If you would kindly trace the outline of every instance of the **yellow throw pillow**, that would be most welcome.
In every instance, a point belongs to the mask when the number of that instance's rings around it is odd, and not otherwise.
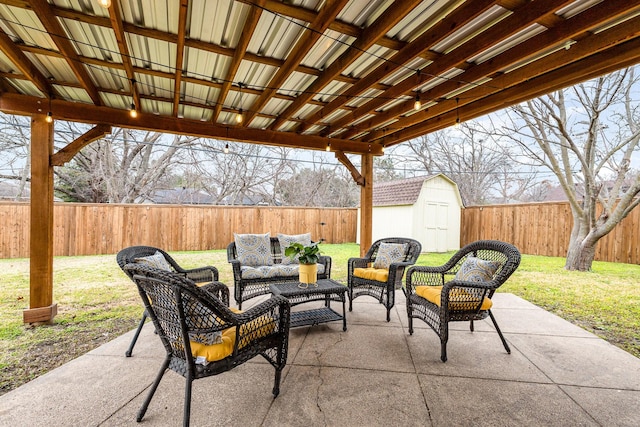
[[[357,277],[369,280],[373,280],[381,282],[387,282],[389,273],[387,269],[378,269],[371,267],[366,268],[355,268],[353,273],[355,277]]]
[[[213,362],[221,360],[231,355],[233,350],[236,339],[236,328],[235,326],[222,331],[220,343],[208,345],[200,343],[194,341],[190,341],[191,349],[193,357],[204,356],[208,362]],[[245,334],[238,346],[238,350],[242,348],[255,340],[269,335],[276,329],[276,323],[272,317],[264,315],[246,324],[241,325],[241,334]],[[240,312],[240,311],[232,308],[233,311]]]
[[[221,360],[232,354],[236,338],[236,328],[232,327],[222,331],[221,343],[208,345],[200,343],[194,341],[190,341],[191,349],[193,357],[204,356],[209,362],[213,362]]]
[[[478,301],[475,297],[463,289],[453,288],[449,295],[449,310],[471,310],[477,305]],[[441,300],[442,286],[416,286],[415,293],[423,298],[440,307],[441,305]],[[492,302],[489,298],[485,297],[482,302],[481,309],[483,311],[489,310],[492,306]]]

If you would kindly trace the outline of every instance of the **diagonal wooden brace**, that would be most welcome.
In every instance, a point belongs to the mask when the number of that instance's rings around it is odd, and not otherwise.
[[[52,166],[61,166],[72,159],[80,150],[90,143],[98,139],[111,132],[111,126],[107,124],[98,124],[75,140],[51,156],[51,162]]]
[[[365,179],[360,173],[357,169],[350,161],[342,151],[335,151],[335,155],[338,160],[349,170],[353,178],[357,185],[364,186],[365,184]]]

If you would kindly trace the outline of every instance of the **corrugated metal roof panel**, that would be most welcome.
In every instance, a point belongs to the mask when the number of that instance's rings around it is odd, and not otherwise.
[[[28,53],[25,54],[39,70],[45,78],[53,78],[57,81],[78,83],[78,79],[71,69],[66,59],[59,57],[50,56]]]
[[[271,98],[266,104],[262,111],[266,114],[276,116],[281,112],[285,110],[292,102],[284,99],[276,98]]]
[[[10,37],[19,39],[28,45],[39,46],[51,50],[57,51],[58,49],[46,29],[33,11],[14,7],[8,7],[2,11],[8,15],[3,15],[2,24],[2,28]]]
[[[137,86],[141,93],[151,96],[155,96],[164,98],[173,99],[174,87],[174,80],[146,74],[141,74],[137,73],[135,76]]]
[[[296,96],[305,90],[317,77],[297,72],[293,72],[290,76],[280,87],[278,91],[280,93],[286,95]]]
[[[93,66],[86,67],[92,76],[93,79],[99,88],[109,88],[107,89],[126,91],[128,94],[131,90],[130,83],[124,70],[108,67],[104,67],[96,65],[91,65]]]
[[[311,47],[306,55],[301,62],[301,64],[311,67],[322,69],[326,68],[327,64],[330,64],[346,50],[355,40],[355,38],[350,36],[341,34],[335,31],[328,29],[313,47]]]
[[[511,15],[512,12],[500,6],[494,6],[467,24],[439,43],[438,43],[432,47],[433,51],[446,54],[467,41],[471,39],[474,35],[483,31],[488,27]]]
[[[8,82],[20,92],[26,93],[32,96],[42,97],[44,94],[38,90],[36,86],[28,80],[18,79],[8,79]]]
[[[411,41],[427,30],[433,25],[442,19],[448,11],[455,9],[459,4],[464,3],[464,0],[429,0],[423,2],[414,9],[387,33],[388,36],[399,40],[407,41]]]
[[[286,19],[278,15],[266,11],[261,14],[260,19],[249,44],[247,50],[258,55],[283,59],[286,57],[306,28],[306,23],[301,21],[290,19]]]
[[[383,47],[375,45],[371,47],[349,66],[343,71],[343,74],[358,78],[360,78],[366,75],[378,66],[380,65],[390,58],[397,51]]]
[[[85,23],[69,19],[64,19],[60,21],[73,41],[72,43],[79,54],[88,57],[102,59],[111,62],[122,63],[122,59],[119,50],[115,34],[111,29]]]
[[[534,36],[547,30],[547,28],[538,24],[534,24],[514,34],[510,37],[475,56],[468,59],[468,62],[479,64],[497,56],[507,50],[515,46],[524,42]]]
[[[270,81],[277,70],[277,68],[269,65],[256,63],[254,62],[243,60],[240,65],[236,74],[235,81],[245,83],[251,82],[251,89],[262,90],[268,86]]]
[[[375,98],[383,93],[381,90],[373,89],[373,88],[367,90],[361,94],[356,97],[353,97],[350,101],[346,103],[347,106],[352,107],[357,107],[366,103],[372,99]]]
[[[394,2],[390,0],[351,0],[337,16],[337,19],[354,24],[359,27],[368,26]]]

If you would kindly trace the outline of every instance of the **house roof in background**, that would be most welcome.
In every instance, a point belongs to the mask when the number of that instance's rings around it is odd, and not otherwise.
[[[288,0],[163,0],[143,1],[113,0],[108,10],[99,6],[97,0],[0,0],[0,110],[12,114],[43,115],[49,112],[57,119],[284,146],[323,150],[329,145],[333,151],[379,155],[387,147],[410,139],[603,74],[640,62],[640,0],[483,0],[463,1],[441,0]],[[127,113],[133,103],[139,115],[134,119]],[[240,112],[245,117],[241,124],[235,121]],[[416,98],[422,105],[414,110]]]

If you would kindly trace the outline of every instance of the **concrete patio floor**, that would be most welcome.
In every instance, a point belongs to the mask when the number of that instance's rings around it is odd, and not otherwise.
[[[409,336],[403,295],[399,291],[391,322],[385,322],[385,309],[372,298],[362,297],[354,301],[354,311],[347,314],[348,330],[343,333],[341,322],[291,329],[288,362],[283,374],[280,396],[274,400],[271,394],[274,369],[259,357],[227,373],[194,382],[191,426],[592,426],[640,426],[640,360],[599,338],[511,294],[495,294],[493,311],[512,349],[512,355],[506,353],[490,322],[477,322],[475,332],[470,333],[467,323],[453,324],[448,346],[449,361],[440,362],[439,339],[423,322],[414,321],[415,333]],[[141,425],[135,422],[136,414],[159,367],[165,352],[148,322],[130,359],[123,356],[133,332],[128,333],[0,397],[0,426],[176,426],[182,424],[184,379],[173,372],[166,373]],[[311,304],[294,308],[310,308]]]

